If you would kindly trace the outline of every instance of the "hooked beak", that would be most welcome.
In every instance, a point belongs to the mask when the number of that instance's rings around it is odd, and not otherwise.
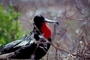
[[[59,22],[57,21],[50,20],[45,18],[45,22],[50,23],[55,23],[53,24],[59,25]]]

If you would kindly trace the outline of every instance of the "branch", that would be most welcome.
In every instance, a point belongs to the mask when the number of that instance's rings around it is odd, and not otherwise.
[[[10,57],[15,55],[15,53],[13,52],[9,53],[8,53],[0,55],[0,60],[3,59],[1,60],[5,59],[4,60],[11,58]]]

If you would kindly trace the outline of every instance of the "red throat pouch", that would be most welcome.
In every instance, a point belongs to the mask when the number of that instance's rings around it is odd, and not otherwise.
[[[44,36],[44,37],[48,39],[51,35],[51,30],[49,26],[44,22],[43,24],[42,22],[41,31]]]

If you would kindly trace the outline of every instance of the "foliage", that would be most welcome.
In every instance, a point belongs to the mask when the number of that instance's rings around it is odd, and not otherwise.
[[[22,33],[21,26],[18,20],[18,16],[20,16],[20,13],[16,12],[12,6],[10,6],[7,8],[5,8],[1,3],[0,6],[0,47],[12,41],[13,40],[15,40],[19,38],[20,37]]]

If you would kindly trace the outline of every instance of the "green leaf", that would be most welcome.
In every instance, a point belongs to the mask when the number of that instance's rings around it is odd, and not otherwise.
[[[2,46],[10,42],[19,38],[23,35],[22,28],[22,27],[19,21],[18,22],[18,17],[22,16],[21,15],[20,13],[15,11],[13,7],[14,6],[10,6],[6,8],[7,7],[4,7],[1,3],[0,6],[0,49],[1,47]]]

